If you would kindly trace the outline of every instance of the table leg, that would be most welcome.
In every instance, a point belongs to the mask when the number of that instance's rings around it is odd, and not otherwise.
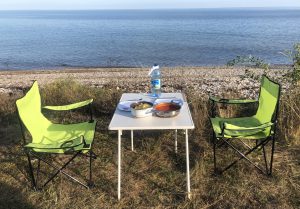
[[[190,183],[190,177],[189,162],[189,151],[188,136],[188,131],[186,128],[185,132],[186,144],[186,164],[187,180],[187,190],[189,200],[191,198]]]
[[[134,147],[133,138],[133,130],[131,130],[131,150],[134,151]]]
[[[118,130],[118,200],[122,199],[121,198],[121,139],[122,131],[120,130]]]
[[[175,152],[177,155],[177,128],[175,131]]]

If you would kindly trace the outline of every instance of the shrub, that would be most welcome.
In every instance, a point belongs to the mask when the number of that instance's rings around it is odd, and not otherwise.
[[[294,81],[299,81],[300,79],[300,43],[298,43],[294,45],[293,58],[293,77]]]
[[[288,75],[291,76],[294,83],[298,83],[298,82],[300,79],[300,43],[296,43],[293,48],[292,50],[288,50],[284,52],[282,52],[283,55],[287,57],[292,61],[293,65],[293,71]]]
[[[227,66],[243,66],[259,68],[266,69],[266,70],[269,69],[269,64],[266,63],[263,59],[250,55],[248,56],[238,56],[234,59],[227,62]]]

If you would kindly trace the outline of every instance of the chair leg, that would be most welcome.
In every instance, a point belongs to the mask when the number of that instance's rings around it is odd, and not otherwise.
[[[55,168],[56,169],[58,170],[45,182],[47,183],[44,183],[43,187],[44,187],[57,176],[60,172],[65,173],[62,170],[77,157],[80,152],[77,152],[71,159],[60,168],[58,168],[55,166],[54,166],[48,162],[44,160],[43,161],[49,165]],[[74,178],[68,175],[66,176],[68,176],[72,179],[76,181],[79,181]]]
[[[92,154],[90,151],[90,155],[89,168],[90,168],[89,171],[89,180],[92,181]]]
[[[37,190],[36,182],[34,177],[33,168],[31,161],[30,155],[27,151],[26,153],[28,161],[29,168],[29,172],[31,179],[34,190]]]
[[[42,189],[44,187],[51,181],[60,173],[63,174],[79,184],[85,187],[85,188],[89,188],[89,186],[81,182],[77,179],[73,177],[67,173],[63,170],[70,162],[74,160],[74,158],[78,156],[81,152],[77,152],[75,155],[60,168],[56,166],[44,159],[39,157],[37,154],[33,153],[32,154],[43,162],[47,164],[57,170],[41,187],[39,188]]]
[[[213,150],[214,164],[214,173],[216,174],[217,173],[216,162],[216,142],[217,140],[215,135],[213,132]]]
[[[266,153],[265,148],[265,146],[262,146],[264,159],[266,171],[267,175],[269,172],[268,165]]]
[[[272,171],[273,159],[275,147],[275,136],[272,136],[272,149],[271,154],[270,169],[268,175],[272,176],[270,175],[272,175]]]
[[[275,137],[273,136],[271,137],[272,143],[271,153],[270,166],[268,166],[267,156],[266,155],[265,146],[266,144],[262,146],[263,150],[264,160],[265,160],[266,172],[267,175],[272,175],[272,170],[273,158],[275,146]]]
[[[40,170],[40,159],[38,159],[38,163],[36,177],[36,186],[38,189],[38,182]]]
[[[95,185],[94,184],[92,180],[92,160],[93,158],[96,159],[96,155],[91,151],[90,151],[88,156],[89,158],[89,179],[87,184],[82,183],[82,182],[65,172],[63,169],[65,169],[69,163],[70,164],[79,154],[82,154],[81,151],[78,152],[74,155],[61,167],[60,168],[53,164],[42,158],[38,155],[34,153],[31,154],[36,157],[38,160],[38,164],[36,180],[35,179],[33,171],[33,167],[31,163],[29,153],[26,153],[28,157],[29,167],[30,175],[32,179],[32,183],[35,190],[37,190],[38,179],[40,170],[40,163],[41,161],[45,163],[55,169],[56,169],[56,172],[38,189],[42,189],[44,187],[51,181],[60,173],[68,177],[79,184],[85,187],[86,188],[90,188]]]
[[[240,155],[240,158],[236,160],[230,164],[224,169],[220,172],[222,173],[227,170],[234,165],[239,161],[242,159],[244,159],[248,161],[250,163],[260,171],[263,173],[265,173],[262,169],[249,159],[247,156],[249,154],[255,150],[260,146],[264,146],[268,143],[268,139],[265,140],[260,142],[254,147],[250,150],[245,153],[243,153],[240,151],[235,147],[227,141],[223,139],[222,140],[228,145]]]
[[[92,163],[93,153],[90,149],[89,156],[89,178],[88,187],[90,188],[94,186],[94,184],[92,180]]]

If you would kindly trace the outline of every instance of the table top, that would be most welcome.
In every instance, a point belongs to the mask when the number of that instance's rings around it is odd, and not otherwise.
[[[151,130],[174,129],[195,129],[194,125],[189,108],[188,104],[185,99],[184,95],[181,93],[162,93],[160,98],[174,97],[182,99],[184,101],[181,109],[179,114],[175,117],[169,118],[162,118],[155,116],[150,116],[142,118],[136,118],[131,115],[131,112],[122,111],[117,108],[114,114],[109,126],[109,130]],[[151,97],[145,94],[133,93],[124,93],[119,101],[133,100],[142,98],[142,99],[147,101],[151,101]]]

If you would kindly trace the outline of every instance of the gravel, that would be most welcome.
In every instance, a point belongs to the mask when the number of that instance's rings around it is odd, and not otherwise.
[[[260,69],[254,69],[239,67],[232,68],[222,67],[174,67],[172,68],[161,68],[163,89],[164,92],[174,92],[187,91],[191,90],[201,95],[207,95],[211,94],[220,96],[224,96],[229,92],[235,92],[240,96],[250,98],[256,97],[260,84],[260,79],[262,74],[266,74],[273,79],[282,84],[284,92],[290,87],[290,80],[286,75],[290,70],[285,68],[283,69],[271,69],[267,71]],[[40,86],[43,86],[58,79],[72,79],[87,85],[100,88],[104,87],[120,89],[130,92],[146,92],[150,91],[148,69],[144,68],[90,68],[86,69],[73,69],[51,70],[21,71],[0,71],[0,93],[11,93],[15,91],[21,91],[26,88],[30,87],[33,81],[37,80]]]

